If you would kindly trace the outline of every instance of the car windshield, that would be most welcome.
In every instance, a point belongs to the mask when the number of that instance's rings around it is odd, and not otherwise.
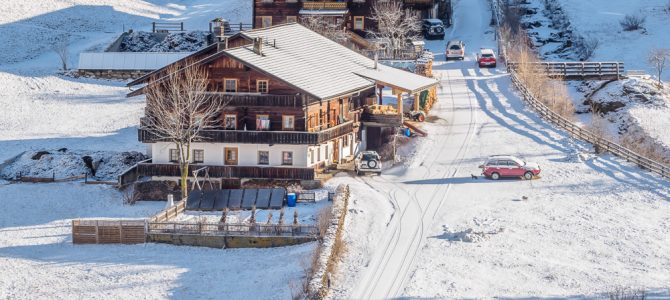
[[[377,158],[378,157],[374,154],[363,154],[362,156],[362,160],[376,160]]]

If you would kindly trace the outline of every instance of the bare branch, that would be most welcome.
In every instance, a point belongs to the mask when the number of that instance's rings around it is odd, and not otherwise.
[[[386,44],[389,51],[394,51],[406,49],[409,45],[410,40],[418,37],[421,30],[421,25],[418,13],[408,9],[403,9],[403,4],[399,1],[376,1],[372,8],[372,16],[369,18],[377,24],[377,31],[371,31],[370,34],[381,42]]]
[[[649,54],[647,60],[650,65],[654,68],[657,74],[659,87],[663,87],[661,76],[666,66],[666,62],[670,57],[670,50],[666,49],[652,49]]]
[[[344,21],[341,19],[335,19],[332,17],[323,16],[319,15],[309,15],[301,17],[300,21],[302,25],[326,37],[341,44],[346,44],[348,41],[348,37],[344,25]]]
[[[60,60],[62,67],[62,71],[67,71],[68,67],[69,53],[68,54],[69,42],[69,35],[64,35],[61,39],[57,40],[52,46],[52,50],[56,53]]]
[[[166,70],[167,75],[150,79],[149,83],[145,88],[147,100],[145,125],[147,131],[158,139],[175,144],[179,156],[178,160],[182,176],[182,197],[186,197],[186,190],[189,164],[191,159],[190,155],[192,142],[204,141],[203,131],[215,128],[220,124],[220,115],[224,105],[218,99],[209,96],[207,92],[208,86],[208,70],[202,66],[188,62],[181,64],[176,64]]]

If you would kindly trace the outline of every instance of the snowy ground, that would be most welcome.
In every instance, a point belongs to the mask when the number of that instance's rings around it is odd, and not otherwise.
[[[599,42],[589,61],[624,61],[626,70],[639,70],[645,73],[655,75],[655,70],[647,63],[647,56],[652,49],[661,48],[670,49],[670,41],[664,37],[670,25],[670,2],[662,0],[646,1],[624,1],[620,0],[608,1],[601,0],[591,1],[562,0],[549,2],[538,0],[528,1],[524,6],[535,13],[524,16],[523,22],[533,25],[528,31],[535,41],[541,55],[547,60],[561,61],[566,60],[576,60],[579,55],[578,47],[566,47],[566,40],[571,39],[577,41],[581,38]],[[625,136],[657,148],[663,152],[670,153],[669,141],[670,137],[666,131],[658,129],[670,126],[669,96],[653,86],[653,79],[632,78],[608,84],[606,88],[594,95],[592,99],[600,103],[618,102],[626,106],[606,115],[612,139],[616,140]],[[592,82],[568,82],[575,104],[578,108],[583,105],[584,97],[600,84]],[[645,16],[644,30],[624,31],[619,22],[626,15]],[[584,125],[591,125],[591,114],[583,114],[578,116]],[[661,78],[667,82],[670,78],[670,74],[665,73]],[[589,111],[587,107],[581,111]]]
[[[303,266],[316,245],[312,243],[298,246],[270,249],[236,249],[226,250],[153,244],[139,245],[71,245],[70,220],[77,218],[142,218],[163,209],[165,202],[141,202],[133,206],[123,206],[121,194],[112,187],[77,183],[35,184],[13,184],[0,180],[0,201],[3,211],[0,220],[0,299],[166,299],[246,299],[286,299],[291,297],[289,282],[299,280],[304,274]],[[153,20],[184,21],[187,29],[206,29],[209,20],[219,17],[229,18],[231,22],[251,23],[251,2],[239,0],[222,1],[204,0],[66,0],[34,1],[3,0],[0,15],[0,100],[0,163],[25,151],[66,148],[81,151],[143,151],[144,147],[137,141],[136,127],[143,112],[143,99],[124,97],[127,92],[123,82],[74,78],[58,75],[59,61],[49,49],[51,44],[70,30],[70,62],[76,62],[80,51],[102,49],[123,31],[131,28],[147,30]]]
[[[633,166],[610,156],[595,156],[588,145],[573,140],[529,111],[515,92],[504,69],[480,70],[473,63],[475,49],[494,45],[489,26],[490,13],[485,0],[455,1],[455,24],[446,39],[464,39],[469,55],[466,61],[445,62],[439,54],[433,72],[442,75],[444,88],[440,92],[440,100],[431,113],[438,118],[424,125],[430,135],[419,145],[413,163],[389,170],[381,176],[362,179],[385,194],[393,204],[392,218],[379,238],[356,279],[357,284],[344,298],[469,298],[602,297],[616,285],[642,287],[664,296],[670,283],[668,252],[670,248],[670,184]],[[532,181],[473,179],[481,171],[476,167],[490,154],[512,154],[540,164],[543,170],[540,178]],[[428,42],[428,47],[440,54],[444,41]],[[368,218],[376,218],[374,211],[367,211]],[[385,220],[384,213],[379,213],[378,219]]]
[[[314,247],[313,243],[298,246],[270,249],[231,249],[227,250],[154,244],[138,245],[75,245],[71,244],[70,219],[79,218],[142,218],[159,211],[165,206],[165,202],[140,202],[133,206],[120,205],[120,195],[114,188],[97,185],[84,185],[80,183],[64,183],[60,184],[18,184],[0,185],[3,212],[0,216],[0,267],[3,271],[0,277],[0,299],[70,299],[74,298],[153,299],[175,298],[180,299],[215,299],[223,297],[229,299],[243,299],[253,291],[255,299],[290,299],[289,281],[303,277],[302,260],[310,254]]]

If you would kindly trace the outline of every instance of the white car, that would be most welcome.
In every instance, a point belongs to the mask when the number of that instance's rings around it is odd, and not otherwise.
[[[465,45],[462,41],[458,40],[452,40],[447,43],[445,55],[447,61],[452,58],[463,60],[464,60],[465,56]]]
[[[381,159],[378,153],[374,151],[363,151],[358,154],[355,159],[354,164],[354,168],[357,175],[367,172],[381,174],[382,170],[382,166]]]

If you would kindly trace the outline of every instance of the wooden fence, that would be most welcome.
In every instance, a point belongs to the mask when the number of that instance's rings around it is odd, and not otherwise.
[[[173,234],[196,235],[219,236],[248,236],[261,237],[284,236],[318,237],[319,232],[318,228],[314,225],[292,224],[283,225],[275,224],[224,223],[210,222],[149,222],[147,226],[147,234]]]
[[[508,68],[514,85],[522,95],[524,100],[544,118],[550,122],[565,130],[572,136],[592,144],[597,150],[609,152],[628,161],[636,164],[640,167],[658,175],[666,179],[670,177],[670,167],[638,154],[631,150],[607,139],[602,138],[588,130],[582,128],[549,109],[546,105],[536,99],[518,78],[515,72],[515,68],[510,68],[509,66],[515,64],[512,62],[507,62]],[[492,2],[492,8],[494,12],[495,24],[499,26],[503,16],[499,0],[496,0]],[[506,57],[505,41],[501,41],[500,36],[499,27],[496,29],[496,36],[498,39],[498,47],[502,57]],[[623,72],[623,65],[621,65],[619,72]]]
[[[150,218],[149,217],[149,222],[161,222],[168,221],[182,213],[185,209],[187,200],[182,200],[175,205],[158,213]]]
[[[128,244],[143,243],[146,241],[145,228],[145,220],[72,220],[72,240],[74,244],[95,244],[118,243]]]
[[[316,202],[316,192],[299,192],[301,193],[297,193],[297,202],[307,202],[311,203]],[[328,201],[333,201],[335,194],[334,192],[328,192]]]
[[[535,62],[533,63],[526,63],[532,66],[531,70],[539,74],[544,74],[550,77],[567,80],[576,79],[619,79],[624,76],[624,63],[620,62]],[[516,71],[520,64],[515,62],[508,62],[507,65],[508,69]]]
[[[513,83],[523,96],[523,99],[543,117],[550,122],[565,130],[572,136],[590,143],[594,145],[597,150],[602,151],[606,151],[635,164],[644,169],[648,170],[665,178],[670,178],[670,167],[640,155],[631,150],[613,142],[607,139],[602,138],[595,134],[573,123],[551,110],[544,104],[535,98],[517,77],[513,70],[510,72]]]
[[[184,31],[184,23],[182,22],[152,22],[152,32],[161,32],[180,31]]]

